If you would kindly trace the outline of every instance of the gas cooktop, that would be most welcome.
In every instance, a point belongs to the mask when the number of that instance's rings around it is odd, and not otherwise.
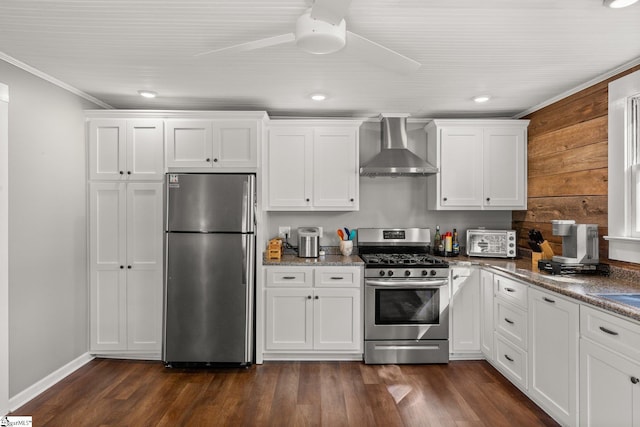
[[[368,267],[406,267],[429,268],[444,268],[448,267],[448,263],[444,261],[427,254],[419,253],[374,253],[370,254],[361,254],[360,256]]]

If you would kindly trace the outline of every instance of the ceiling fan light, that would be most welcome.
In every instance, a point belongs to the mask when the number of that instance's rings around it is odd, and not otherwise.
[[[343,48],[346,42],[346,24],[343,19],[338,25],[333,25],[321,20],[311,18],[309,11],[299,17],[296,24],[296,45],[300,48],[310,53],[317,54],[327,54],[335,52]]]
[[[639,0],[603,0],[603,4],[608,7],[611,8],[623,8],[631,5],[637,2]]]

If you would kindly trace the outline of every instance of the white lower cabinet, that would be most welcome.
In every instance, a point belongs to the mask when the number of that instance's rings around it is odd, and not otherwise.
[[[623,426],[640,427],[640,359],[637,355],[640,351],[640,325],[586,306],[580,306],[580,327],[581,331],[580,350],[580,425],[593,427],[606,426]]]
[[[473,267],[455,267],[451,268],[451,276],[450,323],[450,358],[455,359],[481,359],[480,344],[480,335],[481,325],[479,321],[480,317],[480,270]]]
[[[578,426],[578,388],[579,356],[578,352],[579,338],[579,305],[556,294],[531,287],[529,291],[529,395],[547,412],[564,425]]]
[[[340,358],[341,354],[348,358],[361,357],[363,345],[361,296],[362,290],[361,282],[362,276],[360,267],[302,267],[285,266],[281,267],[266,267],[265,312],[265,359],[279,359],[306,358],[321,359],[329,354],[333,358]]]
[[[162,214],[162,183],[139,183],[91,182],[90,187],[90,261],[90,351],[95,354],[114,355],[138,354],[159,358],[161,348],[162,316],[162,241],[163,237]]]
[[[480,347],[481,351],[487,360],[492,361],[494,358],[493,334],[494,328],[494,312],[493,308],[494,304],[494,286],[493,282],[494,278],[491,272],[482,269],[480,272]]]

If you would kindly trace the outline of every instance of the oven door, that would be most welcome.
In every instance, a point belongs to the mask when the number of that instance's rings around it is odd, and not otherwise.
[[[365,279],[365,340],[447,340],[449,335],[448,326],[449,286],[448,279]]]

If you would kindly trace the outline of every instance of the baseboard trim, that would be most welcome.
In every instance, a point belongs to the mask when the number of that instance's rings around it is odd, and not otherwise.
[[[94,356],[88,353],[84,353],[84,354],[73,360],[47,376],[31,386],[9,399],[9,407],[10,411],[14,411],[33,399],[46,390],[94,359]]]

